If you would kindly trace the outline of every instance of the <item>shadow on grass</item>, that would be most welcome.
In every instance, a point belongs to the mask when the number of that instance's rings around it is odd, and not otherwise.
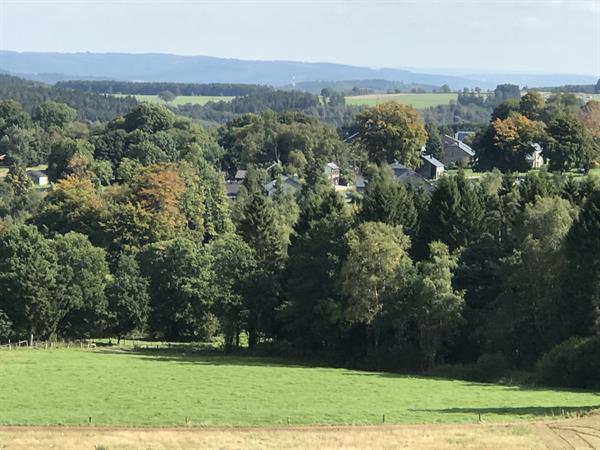
[[[600,409],[600,405],[584,405],[580,406],[550,406],[528,407],[487,407],[475,408],[477,407],[461,408],[431,409],[408,409],[408,411],[418,413],[447,414],[468,414],[481,415],[483,420],[486,414],[495,415],[520,416],[551,416],[580,415],[587,414],[594,410]]]
[[[293,368],[340,369],[348,370],[352,372],[341,372],[341,376],[362,377],[378,377],[402,379],[411,378],[421,380],[457,382],[467,387],[486,388],[501,388],[507,391],[541,392],[548,391],[570,393],[583,393],[600,397],[600,393],[596,391],[572,388],[539,386],[527,384],[504,384],[480,382],[415,374],[384,372],[371,372],[360,369],[355,369],[322,361],[303,359],[296,359],[274,356],[258,356],[245,353],[238,353],[228,354],[219,349],[203,349],[175,348],[147,349],[104,348],[97,353],[133,357],[150,362],[168,362],[182,364],[213,366],[235,366]],[[600,404],[581,408],[600,408]],[[567,407],[556,406],[556,410]],[[552,407],[542,409],[551,411]]]

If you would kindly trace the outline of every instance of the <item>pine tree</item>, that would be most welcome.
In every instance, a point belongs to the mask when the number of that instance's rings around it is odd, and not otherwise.
[[[393,179],[391,172],[388,168],[382,167],[371,180],[366,190],[365,195],[362,201],[361,208],[359,215],[360,220],[364,222],[382,222],[391,225],[401,225],[405,231],[410,235],[414,235],[416,230],[417,220],[417,213],[412,194],[400,183]]]
[[[430,123],[426,125],[426,129],[428,136],[426,145],[427,153],[431,154],[438,160],[442,161],[444,157],[444,151],[441,137],[440,132],[436,125]]]

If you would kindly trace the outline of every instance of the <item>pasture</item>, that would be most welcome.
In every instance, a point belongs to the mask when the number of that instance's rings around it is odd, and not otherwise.
[[[449,104],[451,100],[456,100],[458,96],[456,93],[403,93],[399,94],[375,94],[355,96],[345,96],[346,104],[351,105],[360,105],[373,106],[385,102],[392,101],[412,106],[417,109],[423,109],[436,106]]]
[[[139,351],[115,347],[98,349],[36,349],[0,350],[0,425],[85,425],[112,426],[225,426],[371,425],[390,424],[456,424],[506,422],[546,418],[566,412],[583,412],[600,407],[600,396],[593,392],[489,384],[322,367],[272,359],[164,349]]]
[[[211,101],[215,102],[222,101],[229,102],[236,97],[230,96],[177,96],[174,100],[170,102],[166,102],[156,95],[133,95],[139,102],[143,101],[163,104],[167,104],[173,106],[178,106],[186,104],[190,104],[203,105]],[[120,94],[115,94],[118,96],[125,96]]]

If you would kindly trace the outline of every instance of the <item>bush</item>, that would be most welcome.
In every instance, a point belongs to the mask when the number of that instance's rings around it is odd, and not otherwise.
[[[13,333],[12,330],[12,323],[9,317],[0,309],[0,341],[6,341],[11,338]]]
[[[600,387],[600,336],[585,338],[571,338],[558,345],[541,357],[536,366],[536,380],[542,383],[560,386],[565,386],[583,388],[591,388]]]

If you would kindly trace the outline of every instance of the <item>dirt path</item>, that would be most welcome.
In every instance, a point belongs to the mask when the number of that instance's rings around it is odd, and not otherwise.
[[[349,449],[367,448],[390,449],[500,449],[504,450],[529,449],[600,449],[600,416],[591,416],[583,418],[542,422],[499,424],[461,424],[354,426],[202,427],[167,427],[163,428],[44,426],[0,426],[0,450],[15,450],[57,448],[66,450],[93,449],[119,450],[148,449],[158,450],[177,449],[247,449],[298,449],[302,448]]]

